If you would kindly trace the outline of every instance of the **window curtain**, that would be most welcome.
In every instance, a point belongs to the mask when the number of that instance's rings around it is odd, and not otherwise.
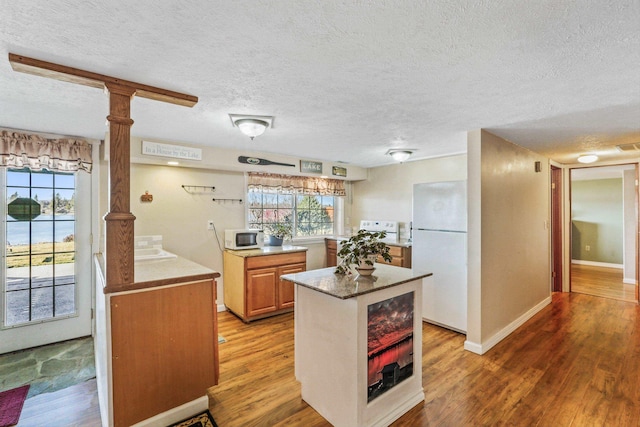
[[[92,167],[91,143],[83,139],[48,137],[43,135],[3,129],[0,132],[0,166],[18,168],[28,168],[33,171],[39,171],[43,169],[62,172],[73,172],[81,170],[91,173]]]
[[[248,175],[248,187],[249,191],[263,192],[268,193],[291,194],[321,195],[346,196],[344,181],[335,179],[312,177],[262,173],[256,173],[250,172]]]

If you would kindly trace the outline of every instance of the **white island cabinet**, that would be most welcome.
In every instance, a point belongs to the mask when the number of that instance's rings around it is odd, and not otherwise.
[[[387,426],[425,399],[422,382],[422,278],[431,274],[416,274],[410,269],[375,263],[376,269],[372,276],[348,276],[334,274],[334,267],[286,275],[281,278],[295,283],[295,375],[301,386],[302,399],[336,427]]]

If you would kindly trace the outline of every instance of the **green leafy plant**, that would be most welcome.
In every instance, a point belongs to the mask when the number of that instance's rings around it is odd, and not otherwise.
[[[387,262],[391,261],[392,257],[389,253],[389,247],[380,240],[387,236],[385,231],[375,232],[371,232],[361,229],[353,236],[341,243],[341,248],[337,254],[341,261],[334,273],[341,274],[351,274],[350,265],[359,265],[363,263],[372,267],[374,256],[380,255]]]
[[[291,223],[285,222],[287,223],[273,223],[265,224],[265,230],[268,235],[281,239],[286,240],[292,238],[292,227]]]

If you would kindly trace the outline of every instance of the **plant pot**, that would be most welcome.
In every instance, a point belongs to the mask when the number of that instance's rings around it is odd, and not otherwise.
[[[366,267],[368,268],[356,267],[356,271],[362,276],[368,276],[372,275],[375,269],[375,267],[371,266]]]
[[[268,240],[269,246],[282,246],[283,242],[283,240],[282,238],[278,238],[274,236],[268,236]]]
[[[361,259],[356,269],[360,275],[371,275],[375,269],[375,262],[378,256],[374,254],[375,255],[368,255],[365,259]],[[367,263],[368,260],[371,264]]]

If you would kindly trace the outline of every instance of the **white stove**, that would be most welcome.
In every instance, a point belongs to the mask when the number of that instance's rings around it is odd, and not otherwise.
[[[394,243],[398,242],[399,236],[399,223],[396,221],[363,220],[360,223],[360,228],[371,232],[386,231],[386,237],[382,241],[389,243]]]

